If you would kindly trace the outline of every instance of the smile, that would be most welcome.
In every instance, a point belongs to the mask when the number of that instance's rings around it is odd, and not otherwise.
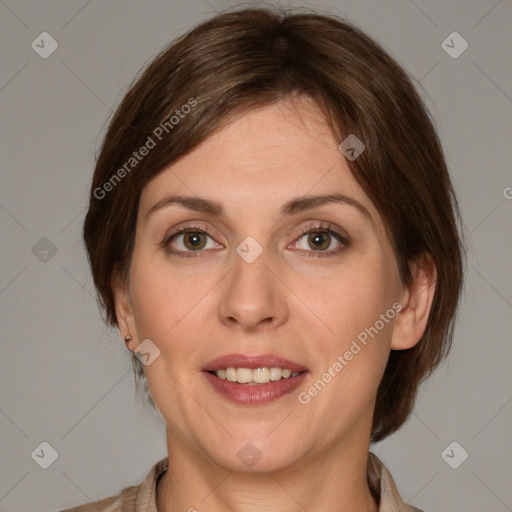
[[[290,369],[277,367],[262,367],[254,369],[229,367],[225,369],[220,369],[213,372],[219,379],[224,379],[231,382],[237,382],[241,384],[263,384],[283,379],[287,379],[291,377],[296,377],[301,372],[292,372]]]
[[[213,389],[223,397],[235,403],[246,405],[260,405],[276,400],[292,392],[299,387],[309,372],[304,366],[274,355],[268,355],[248,356],[240,354],[230,354],[211,361],[203,368],[203,374]]]

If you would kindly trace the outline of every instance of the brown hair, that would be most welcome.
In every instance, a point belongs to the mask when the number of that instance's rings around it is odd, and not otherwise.
[[[340,142],[351,133],[364,142],[366,149],[356,160],[347,162],[351,172],[381,214],[394,250],[403,283],[411,283],[409,263],[429,253],[437,268],[436,291],[425,333],[419,343],[410,349],[391,352],[377,395],[371,435],[372,442],[379,441],[399,428],[412,411],[419,384],[433,371],[450,349],[458,300],[462,285],[464,251],[459,234],[460,214],[434,124],[406,72],[374,41],[349,22],[338,17],[271,8],[267,9],[246,9],[222,13],[204,22],[166,47],[134,80],[111,120],[98,157],[91,187],[89,208],[84,222],[83,236],[105,322],[113,327],[117,325],[111,278],[118,272],[121,279],[128,279],[140,194],[145,185],[166,167],[190,151],[236,114],[299,94],[314,99]],[[134,355],[136,382],[144,377],[143,366]],[[149,149],[143,158],[133,156],[143,146]],[[148,402],[155,405],[148,392]]]

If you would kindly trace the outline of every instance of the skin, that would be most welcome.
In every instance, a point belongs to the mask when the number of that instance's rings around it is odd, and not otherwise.
[[[379,509],[366,483],[366,469],[371,425],[377,389],[391,351],[414,347],[424,332],[434,293],[435,269],[430,265],[412,265],[414,281],[409,288],[402,285],[393,252],[378,211],[350,173],[337,141],[314,103],[305,97],[251,110],[235,118],[190,153],[161,172],[142,190],[129,284],[113,280],[117,316],[122,337],[132,334],[131,350],[148,338],[160,349],[160,356],[145,369],[150,391],[166,423],[169,469],[158,483],[158,511],[182,510],[235,511],[343,511],[374,512]],[[276,354],[306,366],[310,372],[301,388],[270,403],[257,405],[234,404],[216,392],[203,376],[200,369],[212,359],[229,353]],[[306,391],[346,352],[359,333],[373,324],[397,301],[403,308],[306,406],[298,401],[298,392]],[[159,241],[189,220],[207,230],[198,257],[171,256]],[[292,198],[338,192],[364,205],[369,215],[348,204],[331,203],[280,218],[279,208]],[[147,212],[158,201],[169,193],[207,198],[221,203],[227,212],[224,219],[175,204],[147,216]],[[317,250],[300,229],[330,223],[332,229],[349,238],[348,246],[327,235],[323,250],[332,255],[322,258],[307,256]],[[250,265],[236,253],[236,247],[249,235],[262,247],[263,253]],[[236,455],[249,441],[259,449],[262,458],[250,469]],[[192,253],[190,238],[180,234],[166,247]]]

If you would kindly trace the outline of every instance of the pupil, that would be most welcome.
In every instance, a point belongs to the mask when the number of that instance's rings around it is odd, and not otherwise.
[[[201,244],[201,234],[197,233],[189,233],[189,234],[186,239],[188,243],[187,245],[189,245],[195,248],[196,247]]]
[[[310,239],[317,248],[324,248],[326,245],[324,237],[325,233],[316,233],[312,235],[311,234]],[[328,246],[328,241],[327,244]]]

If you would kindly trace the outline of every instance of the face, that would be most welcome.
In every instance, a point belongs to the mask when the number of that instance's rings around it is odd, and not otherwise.
[[[270,471],[311,460],[359,444],[367,447],[377,387],[382,376],[399,320],[396,306],[404,298],[397,265],[379,213],[352,176],[334,138],[315,104],[305,98],[256,109],[237,117],[194,150],[155,177],[141,193],[129,287],[116,290],[116,307],[120,324],[134,337],[135,345],[147,339],[161,352],[145,369],[150,391],[167,424],[170,442],[231,471]],[[337,201],[304,201],[309,197],[337,195]],[[168,198],[178,196],[195,199],[184,204]]]

